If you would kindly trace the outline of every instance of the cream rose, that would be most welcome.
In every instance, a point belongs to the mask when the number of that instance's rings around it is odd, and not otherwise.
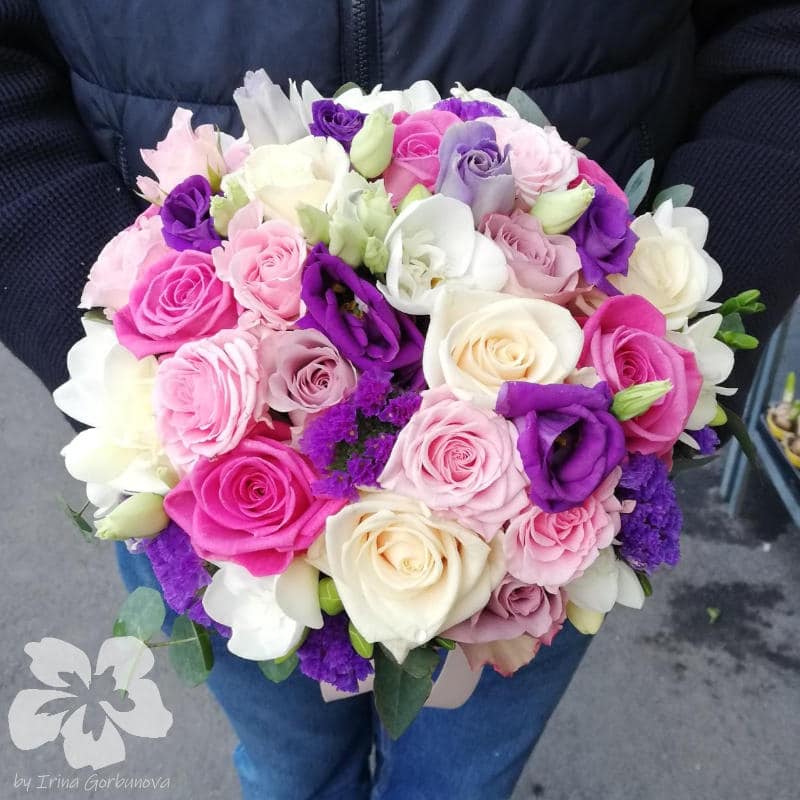
[[[639,239],[631,256],[627,276],[613,275],[608,280],[624,294],[637,294],[646,298],[666,316],[669,330],[678,330],[697,313],[714,309],[719,305],[708,301],[722,284],[722,271],[717,262],[703,249],[708,233],[708,218],[695,208],[674,208],[670,199],[660,205],[654,213],[643,214],[632,223],[631,228]]]
[[[367,641],[382,643],[400,663],[410,650],[428,641],[442,631],[468,618],[486,605],[493,590],[505,573],[501,534],[488,544],[477,534],[450,520],[438,518],[421,502],[389,492],[368,492],[327,520],[325,533],[310,548],[308,558],[311,563],[332,577],[347,612],[356,628]]]
[[[426,380],[431,388],[446,384],[457,397],[493,409],[500,386],[507,381],[526,381],[540,383],[560,383],[575,369],[583,344],[582,331],[568,310],[546,300],[514,297],[499,293],[478,291],[446,286],[437,296],[432,313],[423,356],[423,367]]]
[[[299,204],[306,204],[323,210],[337,194],[339,185],[349,170],[349,159],[342,146],[334,139],[309,136],[289,144],[275,144],[258,147],[247,157],[242,168],[243,184],[250,198],[263,201],[266,218],[284,218],[299,227],[297,208]]]

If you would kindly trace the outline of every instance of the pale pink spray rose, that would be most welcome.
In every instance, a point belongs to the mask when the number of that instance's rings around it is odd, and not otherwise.
[[[485,216],[480,227],[481,231],[500,247],[510,268],[508,282],[503,291],[514,296],[543,298],[563,305],[573,299],[578,292],[581,264],[574,241],[567,235],[546,235],[543,231],[539,220],[517,208],[510,216],[496,213]]]
[[[614,491],[621,475],[621,468],[617,467],[582,504],[561,512],[548,513],[532,505],[525,512],[511,520],[503,541],[507,571],[521,581],[553,588],[562,586],[580,575],[593,563],[601,549],[609,546],[620,529],[621,523],[620,513],[632,511],[632,504],[629,500],[624,504],[614,496]]]
[[[103,248],[90,271],[88,281],[84,287],[80,304],[81,308],[103,307],[109,319],[120,308],[127,304],[131,288],[134,283],[151,264],[170,251],[163,238],[161,219],[156,206],[151,206],[138,216],[134,223],[113,237]]]
[[[258,359],[263,378],[260,385],[260,404],[280,412],[290,413],[295,424],[300,424],[305,414],[314,413],[333,405],[346,398],[356,386],[357,374],[352,364],[344,358],[325,335],[316,329],[273,332],[263,337],[258,347]]]
[[[416,498],[432,509],[450,517],[489,540],[513,517],[528,505],[527,482],[516,446],[516,431],[512,424],[492,411],[455,398],[446,386],[422,392],[421,406],[398,436],[389,459],[379,479],[380,485],[389,490]]]
[[[235,215],[229,226],[229,239],[212,252],[217,275],[232,287],[236,299],[243,307],[259,314],[267,326],[276,330],[286,330],[298,318],[300,311],[301,274],[307,251],[306,243],[301,232],[287,221],[274,219],[259,223],[261,212],[260,203],[251,203]]]
[[[211,337],[182,345],[174,355],[161,361],[155,378],[154,397],[157,431],[171,461],[184,475],[200,457],[212,458],[233,449],[243,438],[254,422],[259,374],[255,351],[257,338],[241,330],[222,330]]]

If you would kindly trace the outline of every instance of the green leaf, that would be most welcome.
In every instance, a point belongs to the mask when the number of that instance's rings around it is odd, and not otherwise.
[[[436,637],[434,640],[434,644],[447,650],[454,650],[456,646],[456,642],[451,639],[443,637]]]
[[[333,616],[337,615],[343,611],[344,607],[333,579],[329,577],[324,577],[319,581],[318,590],[319,601],[321,609],[327,614]]]
[[[298,665],[299,659],[296,653],[292,653],[289,657],[282,660],[278,660],[258,661],[259,668],[266,678],[275,683],[280,683],[286,680],[294,671]]]
[[[727,424],[731,432],[738,442],[743,452],[750,463],[758,473],[763,475],[763,467],[759,458],[757,452],[744,422],[736,413],[720,404],[727,417]]]
[[[375,649],[375,668],[374,691],[376,708],[383,725],[393,739],[399,738],[418,714],[430,694],[433,685],[432,678],[433,668],[423,676],[416,676],[397,663],[391,655],[381,647]]]
[[[730,331],[719,331],[715,338],[727,345],[732,349],[751,350],[757,349],[759,345],[759,341],[757,338],[747,334]]]
[[[687,184],[679,184],[664,189],[657,194],[653,202],[652,208],[655,211],[660,205],[668,200],[672,201],[673,207],[683,207],[688,205],[693,195],[694,187]]]
[[[514,86],[508,93],[506,100],[519,113],[521,118],[540,127],[544,127],[551,124],[545,114],[530,96],[526,92]]]
[[[159,592],[147,587],[139,587],[130,594],[121,607],[113,627],[114,636],[132,636],[146,642],[159,631],[164,622],[166,613],[163,600]]]
[[[74,525],[81,535],[84,540],[88,542],[94,541],[93,532],[93,526],[83,516],[83,511],[86,507],[80,510],[73,509],[59,493],[57,499],[70,522]]]
[[[720,332],[730,332],[745,333],[745,328],[740,313],[737,311],[725,315],[719,329]]]
[[[648,576],[643,572],[638,571],[635,573],[638,579],[644,593],[645,597],[651,597],[653,594],[653,588]]]
[[[357,83],[350,81],[352,82],[347,82],[340,86],[333,95],[334,100],[347,91],[353,89],[361,89]]]
[[[428,646],[412,649],[400,667],[417,679],[428,675],[432,675],[439,663],[440,657],[436,650]]]
[[[580,151],[584,151],[587,146],[591,143],[591,139],[587,137],[583,136],[578,139],[575,145],[575,149]]]
[[[206,680],[214,663],[213,654],[209,634],[205,627],[194,622],[185,615],[180,615],[175,621],[170,639],[169,656],[172,665],[182,682],[189,686],[194,686],[198,685]]]
[[[644,162],[633,174],[626,185],[624,190],[629,202],[629,211],[634,214],[648,192],[654,169],[655,163],[652,158]]]
[[[368,659],[372,658],[374,649],[373,643],[367,641],[358,631],[351,621],[348,622],[348,632],[350,641],[355,651],[364,658]]]

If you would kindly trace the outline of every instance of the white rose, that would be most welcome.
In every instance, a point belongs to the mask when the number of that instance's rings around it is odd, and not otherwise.
[[[670,341],[680,347],[694,353],[698,369],[703,377],[703,382],[697,403],[686,424],[687,430],[698,430],[709,424],[717,414],[717,394],[729,396],[735,393],[736,389],[723,387],[719,385],[729,377],[734,365],[734,355],[732,350],[724,343],[715,338],[723,319],[721,314],[709,314],[691,325],[685,325],[681,332],[671,331],[666,335]],[[696,446],[695,440],[690,440],[691,446]]]
[[[390,109],[389,117],[401,110],[409,113],[430,108],[441,99],[438,91],[430,81],[422,80],[414,82],[408,89],[403,90],[383,91],[380,84],[376,85],[370,93],[366,94],[359,88],[355,87],[347,90],[335,98],[335,102],[347,108],[355,109],[367,114],[379,109]]]
[[[502,112],[504,116],[511,118],[519,118],[519,114],[517,110],[507,102],[496,97],[486,90],[479,88],[475,88],[468,90],[458,81],[455,86],[449,91],[451,95],[464,101],[480,101],[492,103]]]
[[[298,645],[306,627],[319,629],[323,626],[318,597],[318,571],[301,558],[296,558],[282,574],[256,578],[243,566],[230,562],[222,563],[203,595],[203,607],[212,619],[231,628],[232,634],[227,644],[229,651],[240,657],[251,660],[267,660],[282,657]]]
[[[345,608],[357,630],[368,642],[381,642],[400,663],[410,650],[428,641],[441,632],[482,609],[505,572],[501,534],[488,544],[477,534],[450,520],[438,518],[421,502],[389,492],[364,492],[359,499],[328,518],[324,535],[317,539],[309,550],[309,560],[332,577]]]
[[[111,324],[83,319],[86,336],[70,349],[67,360],[70,379],[54,391],[54,402],[63,413],[91,427],[78,434],[62,451],[68,472],[78,480],[107,487],[92,487],[92,495],[110,498],[113,494],[110,489],[128,493],[145,492],[166,493],[176,478],[157,435],[152,398],[154,379],[158,363],[153,356],[139,360],[118,343]]]
[[[387,232],[385,243],[389,253],[385,285],[379,283],[379,288],[393,307],[410,314],[430,314],[437,295],[449,284],[490,291],[499,291],[508,280],[508,266],[502,251],[491,239],[475,231],[470,207],[458,200],[441,195],[435,195],[410,205],[400,213]]]
[[[708,233],[708,218],[695,208],[674,208],[670,199],[660,205],[654,213],[645,213],[633,221],[631,228],[639,239],[629,261],[628,275],[609,275],[610,282],[625,294],[637,294],[646,298],[665,315],[669,329],[679,329],[692,317],[698,313],[716,308],[720,304],[708,302],[721,285],[723,276],[719,264],[703,249]]]
[[[526,381],[538,383],[561,383],[575,370],[583,345],[583,332],[568,310],[549,301],[446,286],[436,297],[423,352],[423,372],[430,388],[446,384],[457,397],[487,408],[494,408],[498,391],[505,381]]]
[[[246,159],[242,168],[243,184],[250,199],[259,199],[264,205],[265,215],[269,218],[281,218],[299,226],[297,208],[299,204],[307,204],[324,210],[338,193],[340,184],[349,171],[349,159],[341,144],[334,139],[308,136],[291,143],[266,145],[256,148]]]

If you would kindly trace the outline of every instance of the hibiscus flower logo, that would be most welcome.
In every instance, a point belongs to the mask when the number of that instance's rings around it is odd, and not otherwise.
[[[48,688],[24,689],[16,695],[9,710],[8,719],[11,738],[16,747],[22,750],[33,750],[62,736],[65,757],[71,768],[76,769],[88,766],[97,770],[125,760],[125,746],[120,730],[137,737],[164,738],[172,725],[173,714],[164,707],[158,688],[152,680],[144,678],[154,665],[153,653],[135,637],[114,637],[103,642],[99,650],[94,674],[88,657],[82,650],[63,640],[48,637],[27,644],[24,649],[31,660],[30,669],[34,677]]]

